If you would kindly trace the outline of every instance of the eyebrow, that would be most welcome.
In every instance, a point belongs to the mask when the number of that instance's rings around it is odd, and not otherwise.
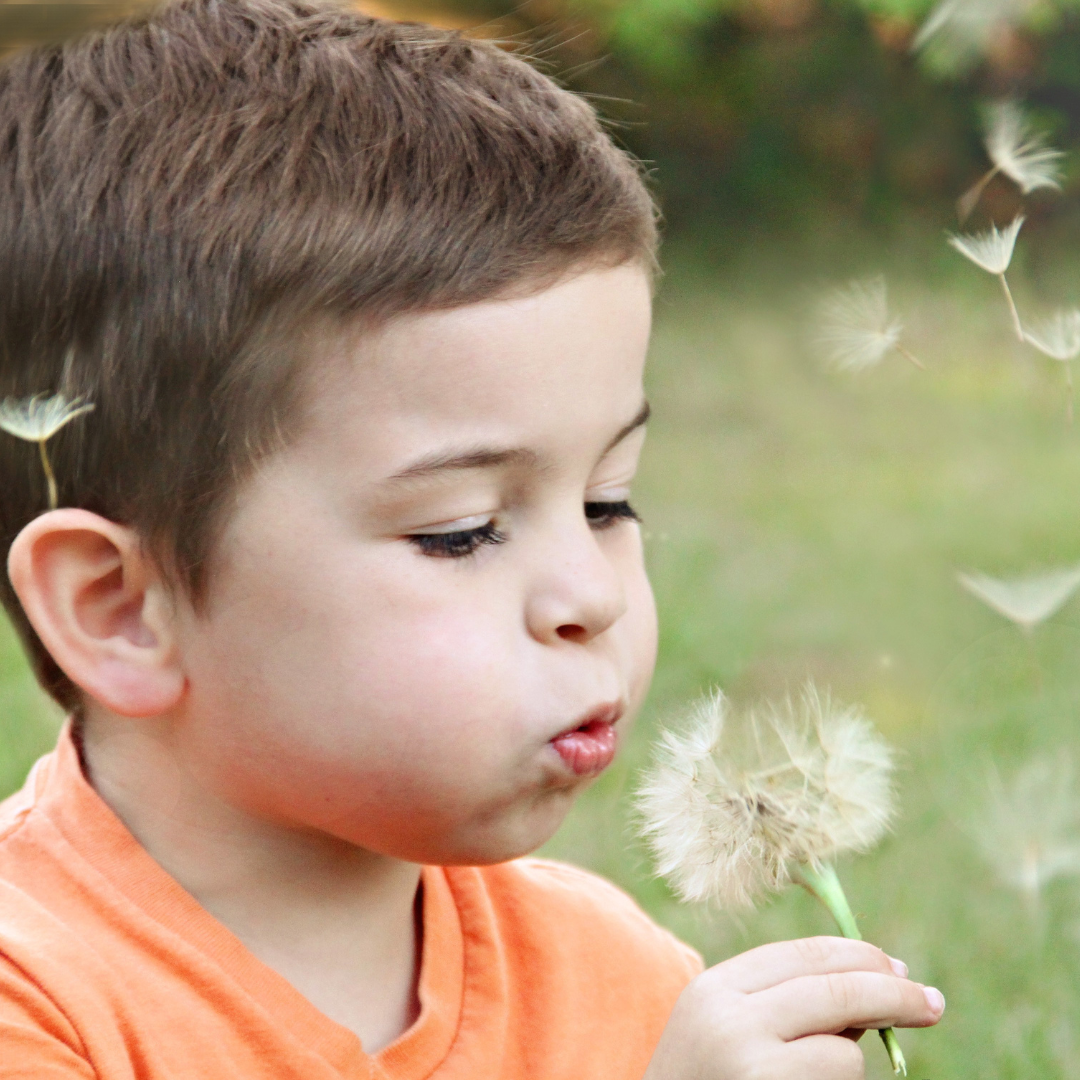
[[[489,468],[511,465],[522,466],[536,466],[540,460],[535,451],[525,448],[500,449],[479,447],[461,452],[448,452],[436,453],[423,458],[388,478],[387,483],[425,478],[447,471]],[[646,424],[651,413],[651,406],[645,401],[633,419],[617,432],[613,439],[607,444],[601,456],[605,455],[637,429]]]

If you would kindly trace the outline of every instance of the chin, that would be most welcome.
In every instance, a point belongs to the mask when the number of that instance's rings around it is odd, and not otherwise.
[[[502,863],[530,854],[549,840],[561,825],[572,806],[577,791],[550,791],[528,808],[496,821],[488,822],[480,834],[450,851],[444,850],[430,863],[449,866],[482,866]]]

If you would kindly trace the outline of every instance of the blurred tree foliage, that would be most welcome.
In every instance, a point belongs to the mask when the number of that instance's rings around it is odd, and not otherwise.
[[[1052,7],[1028,0],[889,0],[534,0],[521,4],[482,0],[474,9],[527,35],[569,84],[597,96],[628,145],[657,168],[670,228],[701,227],[702,222],[781,227],[816,210],[898,222],[913,214],[940,222],[950,213],[953,201],[987,166],[981,142],[981,103],[1009,95],[1022,99],[1058,145],[1068,149],[1080,133],[1080,2]],[[1004,182],[989,189],[984,207],[993,217],[1014,212],[1016,193]],[[1035,217],[1071,215],[1073,200],[1036,199]]]
[[[1012,94],[1023,100],[1057,143],[1067,149],[1080,138],[1080,0],[715,0],[355,0],[372,13],[431,21],[525,45],[570,86],[594,96],[626,144],[655,168],[671,231],[739,225],[773,230],[821,214],[896,224],[923,218],[940,226],[948,217],[953,201],[986,167],[980,129],[980,103]],[[13,4],[0,0],[0,50],[35,41],[54,40],[145,6],[145,0],[119,0],[113,3]],[[1079,216],[1075,200],[1050,197],[1029,204],[1033,227]],[[988,189],[982,209],[998,220],[1016,210],[1016,192],[1003,180]],[[1080,190],[1080,170],[1069,169],[1067,190]]]

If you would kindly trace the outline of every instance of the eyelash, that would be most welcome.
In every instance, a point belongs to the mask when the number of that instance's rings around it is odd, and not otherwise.
[[[493,522],[489,522],[474,529],[446,533],[426,534],[414,534],[407,537],[425,556],[448,558],[462,558],[474,554],[481,546],[502,544],[506,539],[506,535],[496,528]]]
[[[414,534],[407,537],[425,556],[447,558],[463,558],[474,554],[481,546],[502,544],[507,540],[506,534],[499,530],[492,521],[477,528],[448,533]],[[641,521],[639,516],[627,500],[611,502],[585,502],[584,507],[585,517],[593,529],[600,530],[609,528],[624,520]]]
[[[622,521],[640,522],[641,518],[627,500],[604,502],[588,502],[584,503],[585,517],[593,528],[598,530],[608,528]]]

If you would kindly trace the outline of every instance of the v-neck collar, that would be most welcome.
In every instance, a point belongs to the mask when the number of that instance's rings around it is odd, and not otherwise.
[[[393,1080],[425,1080],[449,1054],[462,1021],[467,970],[471,969],[481,997],[490,997],[483,963],[469,962],[465,954],[467,938],[474,952],[488,953],[492,938],[483,906],[467,902],[472,869],[451,872],[462,880],[452,883],[441,867],[422,868],[422,954],[418,993],[421,1009],[416,1022],[397,1039],[374,1055],[365,1054],[357,1035],[323,1014],[282,976],[255,957],[239,938],[201,906],[182,886],[154,861],[83,776],[69,724],[62,733],[56,751],[41,762],[33,779],[35,808],[45,814],[75,852],[105,879],[109,887],[176,938],[177,948],[195,948],[274,1020],[343,1075]],[[471,926],[463,927],[458,908],[463,901]]]

